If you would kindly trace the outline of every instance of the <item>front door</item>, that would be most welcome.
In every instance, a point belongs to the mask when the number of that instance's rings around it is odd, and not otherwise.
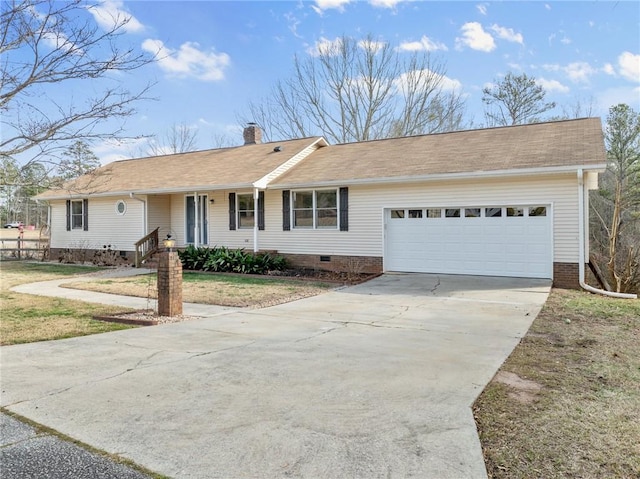
[[[197,195],[197,204],[194,195],[190,195],[186,197],[186,243],[199,245],[204,244],[208,244],[208,229],[207,206],[207,195]]]

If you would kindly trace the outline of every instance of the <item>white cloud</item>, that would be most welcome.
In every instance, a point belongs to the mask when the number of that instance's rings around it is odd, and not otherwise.
[[[386,8],[395,8],[395,6],[402,0],[369,0],[369,2],[373,7]]]
[[[612,64],[608,63],[607,63],[603,66],[602,71],[605,73],[609,75],[615,75],[615,70]]]
[[[561,70],[562,67],[560,65],[556,64],[543,64],[542,67],[544,70],[549,71],[557,71]]]
[[[633,54],[629,52],[623,52],[618,58],[618,64],[620,68],[620,73],[624,78],[629,80],[633,82],[640,82],[640,55]]]
[[[377,52],[379,51],[385,46],[385,42],[376,41],[370,40],[360,40],[358,43],[358,47],[363,48],[361,49],[368,50],[373,52]]]
[[[216,81],[224,78],[224,69],[230,64],[230,57],[225,53],[216,53],[213,49],[209,51],[201,50],[199,44],[194,42],[187,42],[182,44],[177,50],[166,47],[161,40],[147,39],[142,44],[143,49],[156,55],[156,60],[160,68],[169,74],[183,78],[191,77],[204,81]]]
[[[100,27],[104,30],[109,30],[114,28],[114,26],[124,23],[122,30],[128,33],[136,33],[144,31],[144,26],[132,15],[125,10],[122,0],[103,0],[95,5],[88,7],[88,9]]]
[[[301,20],[296,17],[292,12],[288,12],[283,15],[288,25],[289,30],[291,31],[294,36],[298,38],[303,38],[297,31],[298,27],[301,23]]]
[[[403,51],[435,51],[440,50],[447,51],[448,49],[446,45],[442,43],[433,41],[426,36],[422,36],[422,37],[419,41],[409,42],[404,42],[399,45],[398,50]]]
[[[542,87],[548,92],[569,93],[570,89],[566,86],[556,80],[548,80],[544,78],[540,77],[540,78],[536,79],[536,84]]]
[[[316,5],[311,6],[316,12],[321,15],[324,11],[330,9],[336,9],[341,12],[345,11],[344,10],[344,6],[351,2],[351,0],[315,0]]]
[[[487,15],[487,10],[488,4],[486,3],[483,3],[476,5],[476,8],[481,15]]]
[[[321,54],[332,56],[337,54],[342,46],[342,38],[338,37],[334,40],[330,40],[322,37],[311,47],[307,48],[306,52],[313,56],[317,56]]]
[[[452,79],[446,76],[437,74],[429,70],[416,70],[404,73],[394,80],[394,84],[398,90],[403,92],[407,91],[409,85],[414,85],[416,82],[416,77],[419,76],[422,78],[424,84],[417,87],[428,88],[433,86],[432,81],[438,81],[441,89],[447,91],[460,91],[462,88],[462,83],[456,79]]]
[[[494,24],[489,28],[496,33],[499,38],[512,42],[523,44],[523,38],[522,34],[514,32],[514,30],[510,28],[502,27],[496,24]]]
[[[563,69],[566,74],[571,81],[576,82],[589,82],[589,77],[596,73],[596,70],[587,63],[585,62],[575,62],[569,64],[565,67]]]
[[[462,37],[456,37],[456,46],[459,50],[466,46],[472,49],[487,52],[492,52],[496,47],[495,42],[491,34],[485,31],[480,23],[476,22],[468,22],[461,27]]]
[[[148,138],[138,138],[134,139],[120,140],[111,139],[107,139],[92,146],[92,150],[100,160],[102,165],[105,165],[114,161],[144,156],[144,148],[147,143]]]

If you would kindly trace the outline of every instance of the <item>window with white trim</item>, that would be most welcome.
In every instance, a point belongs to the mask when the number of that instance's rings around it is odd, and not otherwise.
[[[84,229],[84,204],[83,200],[71,200],[71,229]]]
[[[336,188],[330,190],[320,190],[298,191],[292,192],[292,223],[294,228],[331,229],[338,229],[338,196]]]
[[[237,202],[238,228],[253,228],[255,223],[255,211],[253,194],[237,194]]]

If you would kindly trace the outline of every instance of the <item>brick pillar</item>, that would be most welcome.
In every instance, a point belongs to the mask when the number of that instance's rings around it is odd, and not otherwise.
[[[159,254],[159,261],[157,273],[158,297],[158,316],[174,316],[182,314],[182,265],[177,253],[173,251],[164,251]]]

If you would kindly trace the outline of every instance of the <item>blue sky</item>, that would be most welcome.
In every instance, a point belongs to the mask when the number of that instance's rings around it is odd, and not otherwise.
[[[359,1],[337,0],[293,1],[138,1],[106,0],[94,12],[93,19],[99,22],[117,13],[131,16],[126,34],[119,40],[141,51],[161,51],[161,60],[122,79],[134,90],[148,80],[157,82],[151,93],[157,100],[140,104],[138,113],[126,122],[126,133],[132,136],[165,133],[172,124],[183,123],[198,129],[198,149],[215,147],[214,137],[224,135],[239,143],[242,138],[237,116],[246,111],[247,103],[264,97],[277,79],[290,76],[293,55],[308,56],[323,42],[331,42],[343,34],[357,38],[370,34],[380,41],[389,42],[403,52],[424,50],[445,64],[448,83],[466,96],[468,120],[479,126],[483,121],[482,88],[510,71],[534,76],[547,92],[548,98],[559,105],[553,113],[559,115],[580,101],[584,106],[593,103],[593,114],[605,118],[610,106],[624,101],[640,112],[640,2],[577,2],[449,2],[382,0]],[[103,162],[135,155],[138,144],[120,145],[106,142],[92,146]]]

